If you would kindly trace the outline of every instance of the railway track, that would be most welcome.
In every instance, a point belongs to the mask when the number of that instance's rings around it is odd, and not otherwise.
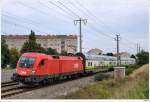
[[[7,82],[2,82],[1,88],[2,87],[6,87],[16,85],[19,83],[13,81],[9,81]]]
[[[65,80],[67,79],[63,79],[59,81],[54,82],[44,86],[40,85],[42,86],[28,87],[20,87],[17,82],[6,82],[2,83],[1,88],[1,98],[5,99],[19,94],[34,90],[41,88],[50,86],[51,84],[51,86],[64,82],[71,81],[72,79],[72,81],[80,78],[84,78],[83,77],[79,77],[77,78],[69,79]]]
[[[10,82],[2,82],[1,87],[1,98],[4,98],[9,96],[14,95],[22,91],[19,90],[23,90],[18,87],[18,83],[13,81],[8,81]]]
[[[73,78],[72,80],[72,78],[70,79],[65,80],[67,79],[63,79],[59,81],[54,82],[44,86],[40,85],[42,86],[28,87],[20,87],[18,83],[16,82],[11,81],[9,82],[2,82],[1,89],[1,98],[8,98],[15,95],[30,91],[45,87],[47,87],[51,85],[51,86],[64,82],[70,81],[73,80],[71,81],[78,79],[83,78],[94,75],[92,74],[82,77]]]

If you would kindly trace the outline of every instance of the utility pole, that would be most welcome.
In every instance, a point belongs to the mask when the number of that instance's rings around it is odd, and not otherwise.
[[[79,38],[80,42],[79,40],[80,44],[80,51],[82,54],[82,20],[85,26],[86,22],[87,24],[87,19],[83,19],[81,18],[78,20],[74,20],[74,23],[76,26],[79,21],[79,28],[80,40]]]
[[[139,45],[139,54],[141,52],[140,43]]]
[[[117,34],[115,39],[117,42],[117,66],[120,66],[121,62],[120,64],[121,60],[120,62],[119,50],[119,47],[120,35]]]
[[[137,46],[137,55],[139,52],[138,43]]]

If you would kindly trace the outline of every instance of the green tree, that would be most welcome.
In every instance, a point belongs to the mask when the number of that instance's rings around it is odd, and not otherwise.
[[[35,34],[31,29],[31,34],[29,36],[29,40],[26,41],[22,47],[20,52],[22,53],[29,52],[39,52],[44,53],[45,51],[45,50],[41,45],[41,44],[36,43],[36,39]]]
[[[108,53],[105,55],[109,56],[113,56],[113,53]]]
[[[17,49],[15,48],[11,48],[10,51],[10,66],[13,68],[15,68],[18,60],[19,58],[19,53]]]
[[[31,33],[29,37],[29,41],[37,42],[36,41],[35,32],[31,30]]]
[[[64,56],[68,55],[67,51],[63,50],[61,51],[61,55],[66,55]]]
[[[58,55],[59,54],[56,50],[51,48],[47,48],[45,52],[47,54],[54,55]]]
[[[101,53],[97,54],[99,55],[103,54]]]
[[[10,55],[9,51],[8,46],[6,43],[5,39],[2,38],[1,41],[1,67],[4,68],[5,68],[7,64],[9,64],[10,59]]]
[[[132,58],[136,59],[136,56],[133,54],[129,57]]]
[[[143,50],[135,56],[137,56],[137,64],[140,65],[146,64],[149,63],[149,53]]]

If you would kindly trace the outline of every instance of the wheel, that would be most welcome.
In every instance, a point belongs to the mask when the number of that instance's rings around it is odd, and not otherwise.
[[[49,84],[50,81],[48,79],[44,79],[42,82],[42,85],[46,85]]]

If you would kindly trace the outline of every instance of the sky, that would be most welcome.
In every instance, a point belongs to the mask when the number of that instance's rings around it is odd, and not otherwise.
[[[80,18],[87,19],[87,22],[82,22],[82,29],[83,51],[86,52],[93,48],[98,48],[104,51],[104,53],[111,52],[116,52],[116,41],[113,39],[116,37],[116,33],[120,35],[120,52],[126,51],[135,54],[137,51],[136,46],[137,42],[141,47],[141,49],[148,51],[148,6],[149,0],[2,0],[2,7],[1,26],[2,34],[10,35],[11,34],[29,34],[31,29],[38,35],[44,35],[49,34],[58,35],[63,34],[67,35],[74,34],[79,36],[79,23],[74,24],[74,20],[78,20]]]

